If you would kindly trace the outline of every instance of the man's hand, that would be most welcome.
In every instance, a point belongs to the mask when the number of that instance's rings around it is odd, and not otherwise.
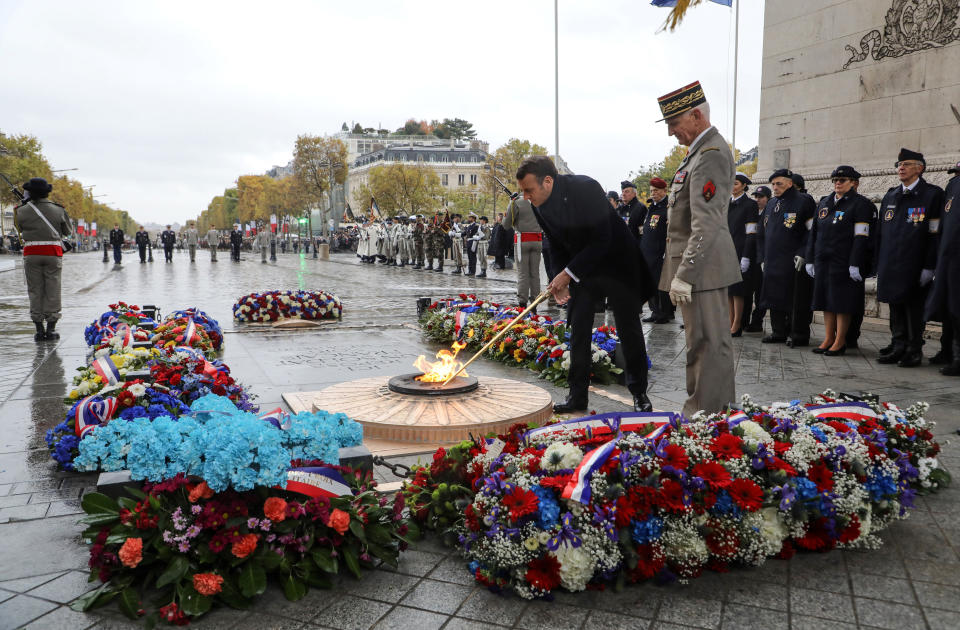
[[[669,294],[671,301],[675,306],[683,306],[692,302],[692,285],[676,277],[671,282]]]
[[[570,294],[569,285],[571,281],[571,277],[565,271],[561,271],[548,285],[547,288],[551,293],[555,301],[560,305],[566,304],[570,298]]]
[[[805,264],[805,259],[800,256],[795,256],[794,259],[795,266],[795,270],[799,272],[800,270],[804,268]]]
[[[815,276],[815,268],[814,264],[810,263],[806,263],[808,264],[805,264],[805,270],[808,275],[812,278]]]
[[[935,270],[931,269],[922,269],[920,277],[920,285],[925,286],[931,282],[934,278]]]
[[[848,267],[848,272],[850,279],[856,282],[863,282],[863,279],[860,273],[859,267],[855,266]]]
[[[745,273],[749,270],[751,262],[749,258],[743,256],[740,261],[740,265],[741,273]]]

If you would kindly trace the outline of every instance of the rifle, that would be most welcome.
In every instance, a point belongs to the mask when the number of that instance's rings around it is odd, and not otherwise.
[[[496,175],[492,175],[493,178],[503,191],[508,195],[511,200],[515,200],[520,197],[519,192],[512,192]]]

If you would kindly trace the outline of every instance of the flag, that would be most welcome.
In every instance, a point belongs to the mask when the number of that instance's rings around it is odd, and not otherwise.
[[[371,207],[370,205],[371,215],[375,218],[382,218],[382,216],[378,205],[374,197],[371,197]]]
[[[345,208],[345,221],[356,222],[356,218],[348,202]]]
[[[312,497],[327,497],[332,498],[347,495],[353,495],[350,487],[338,471],[330,467],[318,466],[316,467],[293,468],[288,470],[287,477],[286,490]]]
[[[78,219],[77,224],[77,226],[76,230],[78,235],[83,236],[85,231],[85,224],[83,219]]]
[[[117,367],[109,356],[101,356],[94,360],[91,366],[94,370],[104,381],[108,386],[117,385],[122,378]]]
[[[194,339],[200,339],[197,330],[197,326],[192,318],[188,320],[184,333],[183,338],[183,344],[189,345]]]
[[[96,236],[97,234],[97,223],[92,221],[91,226],[91,236]]]
[[[289,429],[292,423],[290,416],[279,407],[272,411],[259,415],[260,419],[265,420],[277,428],[283,430]]]
[[[78,437],[82,438],[96,427],[106,423],[112,418],[119,405],[117,398],[109,397],[103,400],[93,400],[99,396],[87,396],[79,402],[75,410],[75,432]]]
[[[458,310],[455,316],[455,324],[454,331],[458,341],[460,340],[462,335],[466,332],[466,326],[468,314],[462,310]]]
[[[276,214],[271,214],[270,217],[271,232],[276,233],[277,231],[277,218]]]
[[[651,5],[659,7],[667,7],[671,8],[676,6],[679,0],[652,0]],[[714,3],[730,7],[732,7],[732,0],[708,0]]]

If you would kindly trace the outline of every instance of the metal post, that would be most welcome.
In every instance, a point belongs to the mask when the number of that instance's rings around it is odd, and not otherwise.
[[[559,163],[559,71],[558,38],[558,0],[554,0],[555,18],[555,161]]]
[[[737,97],[738,75],[738,42],[739,12],[739,2],[734,0],[735,9],[734,64],[733,97],[733,106],[732,143],[734,156],[736,159],[736,137],[737,115]]]
[[[109,245],[108,240],[104,239],[103,242],[103,255],[102,262],[106,263],[109,262],[108,252],[107,250]]]
[[[276,251],[276,240],[275,236],[271,238],[270,247],[270,260],[274,262],[277,260]]]

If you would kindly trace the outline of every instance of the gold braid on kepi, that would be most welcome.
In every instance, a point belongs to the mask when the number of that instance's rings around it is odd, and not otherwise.
[[[675,91],[658,98],[658,103],[660,107],[663,118],[657,121],[658,122],[677,116],[693,109],[702,104],[706,103],[705,95],[702,87],[698,80]]]

